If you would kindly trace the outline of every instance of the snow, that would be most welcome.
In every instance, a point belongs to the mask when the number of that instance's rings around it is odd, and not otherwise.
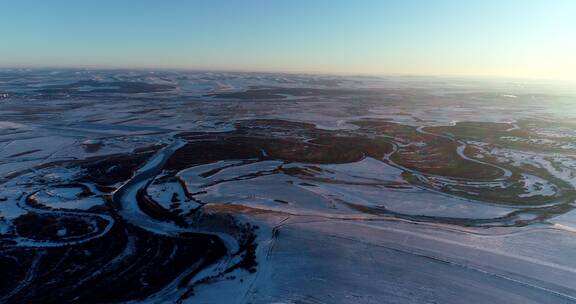
[[[48,207],[59,209],[71,209],[88,210],[95,206],[104,205],[104,198],[97,196],[81,197],[82,189],[70,187],[68,188],[51,188],[45,191],[41,191],[33,196],[39,203]]]
[[[197,286],[190,303],[576,303],[576,251],[576,210],[521,227],[478,228],[413,220],[414,216],[482,220],[505,216],[522,208],[474,201],[413,186],[402,178],[403,169],[369,157],[354,163],[322,165],[255,160],[228,160],[193,166],[177,173],[195,199],[207,205],[188,200],[179,181],[159,181],[165,160],[186,142],[175,139],[180,132],[227,132],[235,130],[235,122],[250,119],[282,119],[313,124],[319,129],[354,133],[359,129],[351,122],[367,118],[388,120],[414,126],[445,126],[457,121],[511,122],[510,133],[524,128],[520,121],[539,117],[568,123],[576,121],[573,95],[535,84],[518,87],[507,82],[415,77],[347,77],[304,75],[220,73],[173,73],[63,71],[30,81],[25,78],[0,82],[0,91],[11,93],[0,105],[0,234],[13,236],[13,220],[29,212],[78,217],[91,223],[95,216],[109,224],[82,241],[66,241],[67,229],[57,230],[63,241],[41,241],[16,237],[16,246],[37,248],[68,246],[97,239],[110,231],[115,218],[87,210],[105,203],[100,192],[84,198],[76,186],[53,187],[57,184],[69,184],[84,173],[59,163],[127,153],[154,145],[163,145],[115,195],[122,207],[117,214],[130,223],[157,234],[174,236],[192,230],[152,219],[137,207],[135,193],[149,184],[148,194],[164,208],[171,209],[173,193],[177,193],[183,214],[200,207],[217,209],[220,205],[237,205],[256,208],[259,212],[239,211],[232,213],[237,219],[258,225],[258,267],[255,275],[238,269],[215,283]],[[572,128],[549,127],[533,130],[540,136],[532,138],[509,136],[500,139],[558,148],[556,153],[508,149],[479,142],[466,142],[481,149],[483,161],[489,162],[493,156],[503,164],[519,167],[532,166],[546,172],[568,184],[561,190],[570,194],[576,187],[575,133]],[[41,99],[27,97],[25,101],[12,97],[38,89],[41,84],[65,84],[78,77],[105,81],[113,79],[139,79],[150,83],[173,84],[179,88],[168,94],[141,94],[114,99],[110,97]],[[298,98],[286,93],[288,98],[263,102],[244,100],[218,100],[204,95],[216,92],[238,92],[250,86],[331,88],[332,84],[347,89],[380,89],[380,96]],[[522,198],[541,197],[555,201],[560,189],[542,175],[523,173],[520,180]],[[505,169],[503,178],[478,182],[426,175],[417,176],[436,185],[458,184],[485,189],[501,189],[512,173]],[[146,303],[174,303],[182,291],[175,280],[150,298],[136,301]],[[198,227],[198,232],[219,235],[231,251],[237,248],[236,239],[220,227]],[[198,274],[195,279],[213,275],[233,261],[228,257]],[[55,209],[34,208],[23,201],[32,192],[41,205]],[[300,168],[313,176],[283,174],[282,169]],[[539,214],[535,212],[519,214],[516,219],[535,220]],[[133,254],[133,239],[129,239],[125,250],[118,258]],[[86,152],[85,145],[101,145],[97,151]],[[423,148],[422,142],[403,142]],[[463,144],[456,151],[465,158]],[[569,209],[574,201],[561,201]]]
[[[215,202],[222,203],[239,204],[272,211],[303,214],[339,214],[352,212],[346,204],[358,205],[411,215],[442,216],[461,218],[489,219],[504,216],[515,209],[477,203],[418,188],[405,183],[401,177],[401,170],[371,158],[366,158],[359,162],[339,165],[313,165],[321,170],[314,178],[291,176],[279,173],[272,174],[273,170],[280,167],[282,163],[275,161],[267,161],[245,164],[220,162],[190,168],[179,176],[184,179],[190,192],[202,192],[195,197],[203,202],[210,203]],[[311,165],[293,163],[282,166],[286,168],[307,168]],[[204,178],[201,174],[219,168],[225,168],[212,175]]]
[[[3,147],[2,151],[0,151],[0,159],[13,158],[17,157],[22,158],[40,158],[47,157],[56,151],[74,143],[75,139],[56,136],[46,136],[48,137],[33,138],[29,139],[15,140]],[[27,153],[33,152],[20,157],[16,155],[20,154]]]
[[[147,192],[153,200],[160,204],[164,208],[168,210],[173,209],[171,205],[174,203],[173,200],[175,194],[176,201],[179,203],[178,209],[180,209],[184,215],[195,209],[201,206],[200,204],[187,198],[187,196],[182,186],[179,182],[166,182],[164,183],[158,183],[160,184],[153,183],[147,188]]]
[[[547,196],[551,196],[555,195],[557,191],[554,185],[547,181],[541,178],[532,175],[526,174],[522,174],[523,182],[527,193],[521,194],[518,196],[520,197]]]
[[[515,233],[505,234],[490,231],[456,230],[450,227],[381,221],[361,222],[326,220],[311,217],[295,219],[283,222],[275,239],[265,244],[268,254],[261,271],[250,288],[239,303],[290,303],[310,299],[323,303],[403,303],[407,302],[468,303],[488,303],[506,299],[507,303],[559,303],[575,301],[574,281],[568,279],[574,276],[575,264],[566,254],[561,260],[550,261],[550,256],[558,256],[555,250],[574,250],[574,242],[562,243],[567,247],[547,250],[546,254],[533,246],[533,239],[551,236],[545,243],[557,245],[561,238],[570,239],[571,235],[564,233],[557,234],[552,230],[536,230],[520,234]],[[542,280],[548,282],[542,286]]]

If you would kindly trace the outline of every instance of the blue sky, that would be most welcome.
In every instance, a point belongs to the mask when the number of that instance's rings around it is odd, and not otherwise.
[[[126,0],[121,1],[99,0],[17,0],[0,2],[0,66],[72,66],[124,67],[313,72],[353,74],[410,74],[498,76],[569,79],[576,78],[576,0],[400,0],[393,1],[379,0],[174,0],[170,1]]]

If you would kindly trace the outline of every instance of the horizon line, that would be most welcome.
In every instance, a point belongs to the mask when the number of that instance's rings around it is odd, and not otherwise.
[[[166,66],[144,66],[104,65],[4,65],[0,64],[0,70],[51,70],[99,70],[103,71],[126,70],[155,72],[160,71],[201,72],[238,73],[284,74],[295,75],[339,76],[342,77],[412,77],[449,78],[463,78],[481,80],[498,80],[519,81],[534,82],[538,81],[543,82],[552,82],[560,84],[576,84],[576,79],[556,78],[525,76],[507,76],[503,75],[473,74],[435,74],[421,73],[383,72],[379,73],[359,72],[342,72],[338,71],[330,72],[325,71],[266,69],[219,68],[182,67]]]

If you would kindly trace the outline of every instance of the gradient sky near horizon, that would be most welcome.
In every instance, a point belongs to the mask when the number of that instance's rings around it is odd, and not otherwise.
[[[128,0],[119,1],[105,0],[19,0],[0,2],[0,67],[126,67],[305,72],[356,74],[408,74],[491,76],[576,80],[576,0],[361,0],[355,1],[333,0],[177,0],[170,1]]]

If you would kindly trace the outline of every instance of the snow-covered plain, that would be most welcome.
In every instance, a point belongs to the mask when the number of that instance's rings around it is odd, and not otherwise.
[[[399,77],[350,77],[285,74],[62,70],[56,71],[0,70],[0,90],[9,96],[0,100],[0,261],[4,271],[13,274],[8,285],[0,286],[0,302],[103,302],[90,294],[88,284],[106,291],[106,302],[167,303],[576,303],[576,212],[575,93],[568,88],[532,83],[519,86],[506,81]],[[342,137],[386,142],[392,149],[379,154],[367,148],[354,159],[355,145],[342,149],[337,144]],[[429,133],[425,127],[459,127],[457,122],[487,123],[495,129],[467,129],[445,134]],[[186,256],[192,233],[210,237],[204,257]],[[449,158],[439,158],[445,151],[433,145],[441,140],[457,141]],[[386,128],[367,130],[359,121],[390,123]],[[318,151],[330,161],[309,161]],[[422,155],[441,160],[430,165]],[[499,172],[495,178],[477,168]],[[74,263],[75,249],[85,257]],[[226,253],[216,254],[218,241]],[[18,269],[10,268],[15,260],[22,264]],[[245,260],[254,253],[254,266]],[[71,258],[56,261],[51,255]],[[510,125],[499,130],[497,123]],[[142,290],[141,295],[126,290]]]

